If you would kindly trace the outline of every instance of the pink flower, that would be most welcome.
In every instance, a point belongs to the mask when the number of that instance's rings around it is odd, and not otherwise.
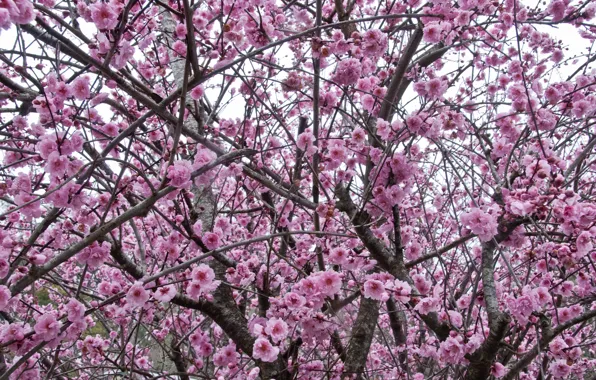
[[[403,303],[405,303],[409,302],[410,298],[411,291],[411,287],[407,282],[398,280],[394,280],[393,286],[394,286],[393,294],[394,294],[395,299]]]
[[[538,287],[538,288],[532,290],[532,295],[535,301],[539,306],[543,306],[553,299],[552,298],[548,289],[549,288],[543,287]]]
[[[459,328],[461,327],[463,322],[463,318],[461,314],[458,312],[453,310],[449,310],[447,313],[449,321],[454,327]]]
[[[239,355],[234,344],[229,344],[223,348],[215,354],[213,360],[216,365],[221,367],[230,365],[233,366],[237,364]]]
[[[435,312],[439,310],[440,303],[438,299],[433,297],[428,297],[421,299],[417,305],[415,306],[414,310],[418,311],[420,314],[425,315],[431,312]]]
[[[361,47],[366,56],[377,57],[383,55],[387,48],[387,37],[386,33],[384,33],[377,29],[368,29],[362,37]]]
[[[267,321],[267,323],[265,328],[265,332],[270,336],[273,341],[277,343],[285,339],[288,334],[288,326],[283,320],[276,318],[272,318]]]
[[[12,23],[11,16],[9,10],[6,8],[0,8],[0,28],[6,30],[10,29],[10,27]],[[3,2],[7,3],[11,0],[6,0]],[[14,3],[9,3],[10,5],[14,5]]]
[[[187,51],[187,47],[186,43],[180,40],[178,40],[173,43],[172,48],[178,55],[183,57],[186,56]]]
[[[73,94],[76,99],[80,100],[84,100],[90,98],[90,79],[85,76],[81,77],[77,77],[72,83],[71,89]]]
[[[581,258],[587,254],[593,249],[593,245],[591,239],[591,235],[588,231],[584,231],[577,237],[576,242],[577,254],[577,258]]]
[[[549,5],[547,9],[548,12],[552,14],[552,21],[556,22],[561,20],[565,17],[566,9],[566,3],[562,0],[553,0]]]
[[[290,309],[294,309],[299,308],[305,305],[306,301],[306,299],[298,294],[294,292],[288,292],[284,297],[284,304]]]
[[[454,364],[459,364],[463,358],[465,354],[464,347],[456,338],[452,337],[448,337],[445,341],[440,344],[439,353],[441,359],[447,363]]]
[[[4,344],[11,341],[19,341],[24,339],[26,333],[25,328],[22,323],[12,323],[6,326],[6,325],[3,326],[1,339]]]
[[[219,285],[221,281],[214,281],[207,283],[202,284],[197,281],[191,281],[189,285],[187,286],[186,291],[191,298],[197,299],[203,295],[209,297],[209,293],[213,292]]]
[[[93,21],[96,25],[98,29],[103,30],[107,30],[114,29],[118,24],[118,14],[116,10],[112,5],[103,2],[99,2],[94,4],[89,7],[91,11],[91,17]]]
[[[203,286],[208,286],[212,283],[215,278],[215,274],[212,268],[205,264],[201,264],[196,268],[192,271],[191,277],[193,281],[197,282]]]
[[[356,83],[360,77],[362,72],[362,66],[359,60],[355,58],[350,58],[345,60],[341,60],[338,64],[335,72],[333,76],[334,81],[341,85],[351,85]]]
[[[430,291],[431,287],[431,282],[426,280],[425,276],[420,274],[416,274],[412,277],[414,284],[414,285],[419,293],[423,295],[427,294]]]
[[[185,187],[191,184],[190,182],[192,170],[192,166],[190,162],[185,160],[180,160],[171,165],[168,169],[167,178],[170,179],[170,185],[176,187]]]
[[[447,82],[442,80],[439,78],[434,78],[425,83],[425,88],[428,98],[433,100],[440,99],[446,91],[447,87]]]
[[[108,136],[114,137],[118,135],[119,131],[118,125],[117,127],[116,124],[112,123],[106,123],[102,128],[103,132]]]
[[[339,247],[331,250],[328,258],[329,262],[333,264],[340,265],[344,264],[347,260],[348,256],[347,258],[348,253],[346,249]]]
[[[437,43],[441,41],[441,38],[442,28],[438,22],[430,22],[425,26],[423,30],[424,34],[424,41],[430,43]]]
[[[200,284],[196,282],[190,282],[186,288],[186,293],[193,299],[199,299],[203,292],[203,290]]]
[[[297,141],[296,143],[298,148],[304,151],[308,150],[313,144],[315,140],[315,138],[313,134],[309,131],[305,131],[298,136]]]
[[[200,85],[193,88],[190,93],[192,99],[197,100],[198,100],[204,95],[204,91],[202,85],[201,87]]]
[[[60,155],[57,151],[53,151],[49,156],[47,160],[47,163],[45,167],[45,171],[56,177],[61,177],[65,174],[68,167],[68,157]]]
[[[501,363],[497,362],[495,362],[491,368],[491,372],[494,377],[499,378],[504,376],[505,374],[505,368]]]
[[[364,289],[363,294],[366,298],[370,298],[379,301],[386,301],[389,297],[385,290],[383,283],[377,280],[367,280],[364,284]]]
[[[50,155],[52,153],[57,151],[58,147],[55,136],[47,135],[42,137],[42,139],[36,144],[36,148],[42,158],[47,159]]]
[[[127,294],[126,299],[128,303],[133,307],[140,307],[144,306],[147,301],[149,300],[150,296],[149,294],[141,282],[135,282],[130,288]]]
[[[156,289],[153,294],[154,298],[161,302],[162,302],[166,303],[170,301],[175,297],[176,293],[176,289],[174,285],[168,285],[166,286],[162,286]]]
[[[203,235],[202,240],[205,245],[209,250],[213,250],[218,248],[220,245],[220,238],[218,234],[213,232],[208,232]]]
[[[298,91],[302,88],[303,84],[303,80],[297,71],[293,71],[288,74],[288,76],[286,79],[282,84],[282,89],[289,92],[294,91]]]
[[[565,359],[561,359],[559,360],[553,361],[549,367],[549,369],[554,378],[564,378],[570,375],[571,371],[571,367],[567,364]]]
[[[9,301],[12,296],[10,291],[7,286],[1,285],[0,286],[0,311],[6,311],[7,306]]]
[[[357,144],[362,144],[365,142],[366,138],[366,133],[363,128],[358,127],[354,129],[354,131],[352,133],[352,141]]]
[[[495,216],[487,213],[477,208],[474,208],[469,212],[462,214],[461,221],[464,225],[468,226],[474,234],[478,235],[479,239],[485,242],[491,240],[498,232],[498,225]]]
[[[73,298],[66,305],[67,318],[70,322],[74,322],[79,321],[84,319],[86,309],[84,305],[77,300]]]
[[[560,92],[556,87],[552,86],[551,86],[546,89],[546,90],[544,94],[545,98],[552,104],[555,104],[560,100],[561,96]]]
[[[211,343],[205,341],[201,343],[196,348],[196,349],[199,356],[206,357],[210,356],[213,352],[213,347]]]
[[[35,14],[33,6],[31,2],[27,0],[15,0],[14,3],[19,12],[12,14],[12,22],[19,24],[26,24],[30,22],[35,18]]]
[[[83,264],[87,264],[90,269],[95,269],[102,265],[108,258],[110,254],[111,246],[110,242],[103,242],[100,246],[96,241],[88,247],[82,250],[77,256],[77,261]]]
[[[268,339],[260,338],[255,341],[253,348],[253,358],[265,362],[272,362],[276,360],[278,356],[279,352],[279,348],[272,346]]]
[[[509,300],[508,303],[512,315],[521,321],[526,322],[528,318],[534,311],[538,309],[538,305],[536,303],[534,298],[528,294],[524,294],[514,300]]]
[[[318,279],[318,284],[321,293],[327,296],[332,296],[340,292],[342,282],[340,274],[334,271],[326,271],[321,274]]]
[[[376,103],[375,101],[375,97],[369,94],[364,94],[361,98],[362,107],[368,112],[372,112]]]
[[[35,333],[39,335],[42,340],[46,341],[50,341],[56,338],[60,332],[61,324],[52,313],[47,313],[37,318],[37,322],[34,327]]]
[[[259,367],[255,367],[249,372],[247,376],[247,380],[256,380],[260,373],[260,369]]]

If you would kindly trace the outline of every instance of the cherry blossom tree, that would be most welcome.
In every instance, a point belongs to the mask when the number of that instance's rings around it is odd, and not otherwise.
[[[596,377],[596,125],[596,3],[590,0],[554,0],[542,3],[517,0],[74,0],[0,0],[0,200],[0,380],[9,379],[490,379],[584,379]]]

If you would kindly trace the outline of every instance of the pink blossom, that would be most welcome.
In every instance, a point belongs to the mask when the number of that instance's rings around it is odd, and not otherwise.
[[[362,107],[369,112],[372,112],[376,103],[375,97],[369,94],[364,94],[361,98]]]
[[[55,136],[47,135],[42,138],[39,143],[36,144],[36,148],[42,158],[47,159],[50,154],[57,151],[58,147]]]
[[[588,231],[584,231],[577,237],[576,242],[577,254],[578,258],[580,258],[584,256],[590,252],[593,248],[593,245],[591,239],[591,235]]]
[[[341,85],[351,85],[356,83],[360,77],[362,72],[362,66],[359,60],[355,58],[351,58],[340,61],[337,66],[333,78],[335,82]]]
[[[220,245],[220,237],[217,233],[213,232],[208,232],[203,235],[202,240],[205,245],[209,250],[213,250],[218,248]]]
[[[532,291],[532,295],[535,301],[539,306],[543,306],[553,299],[551,295],[547,287],[538,287]]]
[[[148,301],[150,297],[149,292],[148,293],[141,282],[135,282],[130,288],[127,294],[126,299],[129,305],[133,307],[140,307],[144,306],[147,301]]]
[[[411,287],[407,282],[395,279],[393,283],[393,294],[396,299],[400,302],[405,303],[409,302],[410,298],[411,291]]]
[[[364,53],[368,56],[379,56],[383,54],[387,48],[387,35],[379,30],[377,29],[369,29],[364,32],[362,39],[361,46]]]
[[[79,321],[84,319],[86,309],[84,305],[77,300],[73,298],[66,304],[67,318],[70,322],[74,322]]]
[[[414,282],[414,285],[419,293],[423,295],[427,294],[430,291],[431,287],[431,282],[426,280],[425,276],[420,274],[415,274],[412,278]]]
[[[304,151],[308,150],[313,144],[315,140],[315,139],[314,135],[310,132],[306,132],[306,131],[299,135],[296,143],[298,148]]]
[[[201,343],[196,347],[195,347],[197,352],[199,356],[206,357],[210,356],[213,352],[213,345],[210,343],[205,341]]]
[[[332,296],[340,292],[342,282],[340,274],[334,271],[327,271],[322,273],[318,278],[318,282],[317,283],[321,293],[327,296]]]
[[[21,323],[11,323],[3,326],[1,334],[1,342],[5,343],[13,341],[19,341],[24,339],[26,331],[25,326]],[[27,329],[29,328],[27,325]]]
[[[39,337],[45,341],[50,341],[56,338],[60,332],[61,324],[52,313],[47,313],[42,315],[36,319],[37,321],[34,327],[35,332]]]
[[[299,73],[295,71],[291,71],[285,81],[283,82],[282,87],[283,90],[288,92],[301,90],[303,86],[303,80]]]
[[[386,301],[389,297],[385,290],[383,283],[377,280],[367,280],[364,284],[364,289],[363,294],[366,298],[370,298],[379,301]]]
[[[200,85],[193,88],[190,93],[192,99],[197,100],[198,100],[204,95],[204,91],[202,85],[201,87]]]
[[[108,242],[102,242],[101,245],[95,241],[89,246],[81,251],[77,256],[77,261],[83,264],[87,264],[91,270],[97,268],[105,262],[109,257],[111,248],[111,244]]]
[[[1,312],[5,312],[7,308],[9,301],[12,296],[10,291],[7,286],[1,285],[0,286],[0,310]]]
[[[506,370],[502,363],[496,362],[495,362],[491,368],[491,373],[494,377],[499,378],[504,376],[506,372]]]
[[[440,78],[434,78],[429,81],[425,83],[425,88],[428,98],[435,100],[440,99],[444,94],[447,88],[448,83]]]
[[[333,264],[340,265],[344,264],[347,260],[348,256],[348,253],[346,249],[339,247],[331,250],[328,258],[329,262]]]
[[[56,150],[49,155],[47,160],[47,164],[45,168],[46,172],[50,173],[52,175],[57,177],[61,177],[65,174],[68,167],[68,158],[59,154]]]
[[[281,341],[287,337],[288,333],[288,326],[283,320],[276,318],[272,318],[267,321],[267,323],[265,328],[265,332],[272,338],[273,342],[277,343]]]
[[[553,377],[556,378],[561,379],[566,377],[570,375],[571,371],[571,368],[564,359],[560,359],[552,362],[549,367],[549,369]]]
[[[431,22],[426,25],[425,26],[423,31],[424,33],[424,41],[435,44],[441,41],[442,28],[440,24],[437,22]]]
[[[470,211],[461,215],[461,219],[462,223],[470,228],[472,232],[477,235],[481,241],[490,241],[498,232],[497,228],[498,226],[496,219],[493,215],[487,213],[477,208],[475,208]]]
[[[237,364],[239,355],[234,344],[229,344],[221,349],[214,355],[213,360],[216,365],[221,367],[226,366],[233,366]]]
[[[454,310],[450,310],[447,312],[449,321],[454,327],[459,328],[461,327],[463,322],[463,318],[461,314],[458,312]]]
[[[366,133],[362,128],[356,127],[352,133],[352,139],[354,143],[359,144],[363,144],[365,141],[366,137]]]
[[[438,299],[433,297],[428,297],[421,299],[414,309],[420,313],[420,314],[425,315],[429,314],[429,313],[438,311],[440,304]]]
[[[193,270],[191,276],[192,280],[197,282],[203,286],[209,286],[213,282],[215,278],[215,274],[212,268],[205,264],[201,264]]]
[[[561,20],[565,17],[566,9],[566,3],[562,0],[553,0],[549,5],[547,9],[552,15],[552,21],[556,22]]]
[[[161,302],[167,303],[173,299],[177,293],[174,285],[168,285],[164,286],[161,286],[156,289],[153,294],[154,298]]]
[[[279,354],[279,348],[272,346],[268,339],[260,338],[255,341],[253,348],[253,358],[265,362],[272,362],[276,360]]]
[[[27,24],[31,22],[35,17],[35,13],[33,5],[30,1],[26,0],[15,0],[14,3],[19,12],[17,12],[12,14],[12,21],[17,24]]]
[[[94,4],[89,7],[91,11],[91,17],[93,21],[99,29],[107,30],[114,29],[118,24],[118,13],[114,6],[110,4],[106,3],[100,1]]]
[[[305,305],[306,301],[306,299],[298,294],[294,292],[288,292],[284,297],[284,302],[287,307],[291,309],[294,309],[299,308]]]
[[[103,132],[108,136],[114,137],[118,135],[119,131],[119,128],[113,123],[106,123],[102,128]]]
[[[247,380],[254,380],[258,377],[260,372],[260,368],[259,367],[255,367],[249,372],[247,376]]]
[[[533,297],[527,294],[519,296],[514,302],[509,302],[510,311],[515,317],[522,321],[527,321],[528,317],[535,311],[537,310],[538,306],[535,301]]]
[[[170,180],[169,185],[176,187],[185,187],[191,184],[190,182],[192,170],[192,166],[190,162],[186,160],[181,160],[174,162],[174,164],[168,167],[167,178]]]
[[[448,337],[445,341],[440,344],[439,353],[441,359],[447,363],[454,364],[460,364],[460,362],[463,358],[465,354],[464,346],[454,337]]]
[[[84,100],[90,98],[90,79],[86,76],[80,76],[75,79],[72,83],[72,91],[75,98],[79,100]]]

